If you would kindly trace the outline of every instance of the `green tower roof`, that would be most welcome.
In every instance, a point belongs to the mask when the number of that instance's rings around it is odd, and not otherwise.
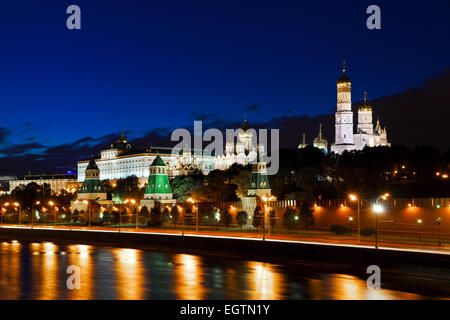
[[[99,179],[86,179],[83,183],[83,184],[78,193],[104,193],[105,191],[101,182]]]
[[[86,169],[87,170],[99,170],[99,169],[94,159],[92,158],[89,163]]]
[[[166,166],[166,165],[162,159],[159,155],[160,154],[158,154],[152,163],[151,166]]]

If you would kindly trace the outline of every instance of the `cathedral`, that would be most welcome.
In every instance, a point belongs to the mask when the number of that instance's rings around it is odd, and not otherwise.
[[[235,143],[233,138],[226,142],[225,153],[222,155],[217,155],[214,159],[214,169],[221,170],[226,170],[230,167],[235,163],[240,164],[245,166],[254,160],[256,160],[257,154],[256,147],[252,143],[253,133],[250,129],[245,118],[242,130],[239,134],[239,140]]]
[[[337,82],[337,111],[335,114],[335,142],[331,147],[331,151],[340,154],[346,151],[361,150],[365,147],[390,146],[390,144],[387,140],[387,135],[386,128],[381,127],[379,119],[374,129],[373,123],[372,108],[367,102],[367,93],[364,94],[364,104],[358,108],[358,117],[357,132],[354,134],[353,119],[353,112],[351,106],[351,82],[346,73],[346,67],[344,62],[342,75]]]

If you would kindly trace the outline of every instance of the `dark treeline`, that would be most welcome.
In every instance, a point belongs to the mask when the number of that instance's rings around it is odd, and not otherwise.
[[[269,176],[270,185],[272,192],[280,200],[295,199],[307,201],[326,199],[346,198],[349,193],[357,193],[362,198],[373,198],[384,192],[389,192],[395,197],[401,198],[440,197],[450,197],[449,173],[450,151],[442,154],[432,147],[416,147],[413,151],[403,146],[368,148],[361,151],[346,152],[341,155],[331,154],[326,155],[318,149],[310,146],[303,149],[288,149],[280,150],[280,169],[276,175]],[[244,167],[236,164],[229,169],[224,171],[213,170],[207,177],[199,173],[176,177],[172,182],[172,186],[175,197],[182,201],[191,195],[202,201],[236,201],[237,197],[246,196],[251,175],[251,166]]]
[[[280,167],[278,173],[269,177],[270,186],[274,195],[280,200],[299,200],[308,202],[324,199],[346,198],[349,193],[356,193],[362,198],[371,199],[387,191],[397,198],[450,197],[450,150],[442,154],[431,147],[420,147],[410,150],[403,146],[368,148],[361,151],[346,152],[341,155],[330,154],[326,155],[318,149],[310,146],[303,149],[280,149]],[[199,202],[237,201],[242,197],[247,196],[251,175],[251,167],[234,164],[226,171],[213,170],[207,177],[199,171],[193,171],[188,175],[178,176],[171,180],[171,185],[174,196],[179,203],[185,202],[187,198],[192,197]],[[49,186],[41,186],[34,183],[14,189],[11,194],[0,197],[0,202],[19,201],[25,210],[30,209],[37,200],[44,205],[52,198],[61,206],[68,207],[76,195],[63,191],[51,195]],[[110,181],[102,181],[109,199],[122,200],[129,198],[138,200],[143,198],[145,187],[140,187],[136,176],[118,180],[113,186]]]

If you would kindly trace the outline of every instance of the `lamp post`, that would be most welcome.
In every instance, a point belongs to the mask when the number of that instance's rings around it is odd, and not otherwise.
[[[2,228],[3,226],[3,215],[5,215],[7,213],[8,209],[9,208],[4,208],[4,211],[2,208]],[[8,202],[7,202],[3,205],[6,207],[7,207],[11,204]]]
[[[178,210],[178,212],[181,212],[182,216],[182,236],[184,236],[184,215],[183,208],[181,206],[177,206]]]
[[[421,241],[422,225],[423,222],[422,219],[418,219],[417,222],[419,225],[419,233],[418,231],[419,235],[419,241]]]
[[[8,209],[6,209],[2,207],[0,214],[0,220],[1,228],[3,228],[3,216],[7,210]]]
[[[436,219],[437,228],[437,232],[438,246],[441,246],[440,237],[440,232],[439,228],[441,223],[441,219],[440,217]]]
[[[192,204],[192,209],[195,210],[196,216],[196,232],[198,232],[199,227],[198,210],[196,210],[195,201],[192,197],[189,197],[186,201]]]
[[[91,205],[89,200],[86,199],[82,201],[84,202],[82,203],[87,204],[88,218],[88,228],[92,227],[91,226],[91,213],[92,205]]]
[[[374,206],[373,205],[373,209],[376,215],[376,238],[375,249],[378,249],[378,215],[382,213],[384,210],[384,209],[379,203],[380,199],[386,200],[389,196],[388,192],[387,194],[386,192],[385,194],[378,197]]]
[[[360,242],[360,200],[356,194],[350,194],[349,197],[351,201],[357,201],[357,242]]]
[[[33,229],[34,221],[34,207],[32,204],[31,212],[32,210],[31,215],[31,229]],[[39,205],[40,203],[40,201],[37,201],[33,204],[35,205]]]
[[[52,206],[54,218],[54,227],[56,227],[56,212],[54,208],[53,209],[54,203],[53,201],[49,201],[48,203],[51,208]]]
[[[21,225],[21,204],[18,202],[14,202],[14,206],[17,207],[19,207],[19,211],[18,215],[19,219],[18,218],[19,222],[19,225]]]
[[[126,204],[130,202],[134,205],[136,204],[136,200],[134,199],[125,199],[124,203],[126,203]],[[138,215],[137,211],[137,207],[135,208],[136,210],[136,216],[135,214],[136,220],[136,230],[138,225],[138,220],[136,219],[138,219],[137,215]]]
[[[122,202],[119,210],[119,234],[121,231],[121,215],[123,207],[123,206]]]

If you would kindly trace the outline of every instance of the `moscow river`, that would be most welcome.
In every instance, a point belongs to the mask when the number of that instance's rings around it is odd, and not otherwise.
[[[170,253],[159,251],[107,247],[75,244],[71,245],[47,242],[33,243],[10,241],[0,243],[0,299],[413,299],[448,298],[444,296],[426,295],[416,292],[418,286],[414,285],[393,289],[386,288],[382,278],[382,290],[367,289],[366,280],[348,274],[313,272],[303,270],[302,265],[291,266],[223,257]],[[68,277],[67,268],[72,265],[78,266],[80,271],[80,289],[69,290],[67,286]]]

